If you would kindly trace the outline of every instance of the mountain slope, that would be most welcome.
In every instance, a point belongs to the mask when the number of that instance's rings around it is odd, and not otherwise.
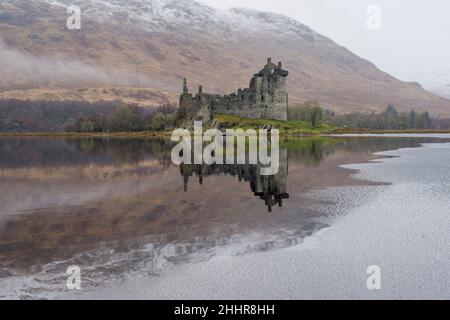
[[[450,99],[450,84],[447,84],[433,89],[432,92],[436,94],[445,98],[446,98]]]
[[[252,74],[261,68],[269,55],[275,60],[281,60],[290,73],[288,84],[291,103],[317,98],[323,105],[339,112],[384,110],[388,104],[395,104],[399,110],[429,110],[435,114],[450,115],[450,101],[425,91],[418,84],[402,82],[381,71],[368,61],[360,58],[349,51],[297,21],[280,15],[239,8],[220,11],[190,0],[1,0],[0,5],[0,49],[0,64],[2,75],[0,79],[0,90],[40,88],[78,88],[96,86],[140,86],[177,93],[181,90],[181,78],[187,77],[192,90],[201,83],[207,92],[228,93],[238,88],[247,86]],[[72,4],[78,4],[82,10],[82,30],[67,30],[66,25],[66,7]]]

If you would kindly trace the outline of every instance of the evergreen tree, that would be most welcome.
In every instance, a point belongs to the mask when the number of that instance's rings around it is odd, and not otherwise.
[[[418,128],[417,127],[417,115],[415,111],[413,109],[410,113],[409,118],[409,128],[414,129]]]

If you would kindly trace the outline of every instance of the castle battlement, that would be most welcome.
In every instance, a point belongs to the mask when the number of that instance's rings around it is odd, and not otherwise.
[[[183,82],[183,92],[180,97],[180,110],[186,120],[201,120],[205,122],[211,120],[214,114],[232,114],[247,118],[270,119],[287,121],[288,111],[288,97],[286,85],[286,80],[289,72],[283,69],[280,61],[277,66],[268,57],[268,61],[264,68],[254,75],[250,82],[249,88],[240,89],[228,95],[222,95],[203,93],[203,87],[199,86],[198,92],[195,96],[189,92],[186,78]]]

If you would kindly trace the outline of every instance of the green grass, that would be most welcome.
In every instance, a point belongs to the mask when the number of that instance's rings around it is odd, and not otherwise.
[[[261,119],[240,118],[239,116],[231,115],[214,115],[214,121],[222,128],[226,128],[235,129],[239,128],[246,129],[256,129],[264,125],[269,125],[274,128],[279,129],[281,134],[320,134],[331,133],[335,132],[336,128],[328,125],[322,125],[318,127],[313,127],[310,122],[302,121],[284,121]]]

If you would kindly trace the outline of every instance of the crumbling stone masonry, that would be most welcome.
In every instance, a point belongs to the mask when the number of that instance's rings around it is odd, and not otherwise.
[[[266,66],[260,71],[254,75],[250,82],[249,88],[241,89],[229,95],[220,95],[203,93],[203,89],[200,85],[198,92],[195,96],[189,93],[186,78],[183,82],[183,92],[180,97],[180,111],[183,117],[187,120],[201,120],[206,123],[211,120],[214,114],[232,114],[247,118],[270,119],[287,121],[288,113],[288,96],[286,86],[286,80],[289,72],[282,69],[282,63],[280,62],[276,65],[272,63],[271,58],[269,58]]]

